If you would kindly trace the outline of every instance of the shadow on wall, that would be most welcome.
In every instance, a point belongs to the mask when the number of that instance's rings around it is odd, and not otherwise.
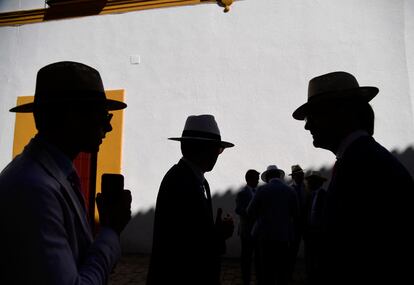
[[[121,237],[123,252],[130,253],[150,253],[152,245],[152,232],[154,217],[154,208],[146,212],[140,212],[135,215],[130,222]],[[235,221],[235,230],[233,236],[227,240],[227,257],[238,257],[240,254],[240,242],[237,234],[238,222],[239,222],[238,217],[234,212],[235,206],[235,199],[237,194],[244,185],[242,185],[236,189],[228,189],[222,194],[213,196],[213,200],[214,214],[220,206],[223,210],[223,214],[229,213]],[[408,147],[404,152],[391,151],[405,166],[414,178],[414,147]],[[323,168],[318,169],[322,175],[330,179],[332,169],[323,167]],[[325,190],[328,187],[329,179],[324,186]],[[242,182],[244,178],[242,176],[239,181]],[[307,172],[315,169],[306,169]],[[301,162],[293,162],[297,164]]]
[[[91,1],[64,0],[47,0],[48,7],[49,6],[45,13],[44,20],[53,20],[66,18],[81,17],[85,16],[98,15],[106,5],[107,0]]]

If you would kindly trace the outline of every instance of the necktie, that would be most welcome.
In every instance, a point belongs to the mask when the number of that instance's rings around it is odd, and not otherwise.
[[[211,195],[209,185],[206,179],[205,181],[204,179],[203,183],[203,187],[205,196],[208,201],[211,201]]]
[[[319,192],[323,190],[317,190],[318,192],[314,191],[313,193],[312,191],[312,201],[311,210],[310,221],[311,225],[316,225],[317,221],[317,215],[320,214],[316,212],[320,209],[319,203],[320,205]]]
[[[86,209],[86,202],[83,195],[81,191],[81,184],[80,179],[76,171],[74,171],[68,176],[68,180],[70,183],[85,213],[87,213]]]
[[[204,180],[203,183],[203,188],[204,188],[207,200],[208,208],[210,213],[209,214],[211,217],[211,221],[213,218],[213,214],[211,198],[210,188],[208,183],[207,180]]]

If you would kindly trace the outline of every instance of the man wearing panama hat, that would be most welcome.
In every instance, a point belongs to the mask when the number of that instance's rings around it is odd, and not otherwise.
[[[225,239],[231,236],[233,229],[232,221],[224,222],[219,217],[214,224],[210,188],[203,174],[213,169],[218,157],[225,148],[233,147],[233,144],[222,140],[218,126],[212,115],[201,115],[197,116],[188,116],[181,137],[175,137],[169,139],[181,142],[182,159],[170,169],[164,177],[159,190],[156,204],[154,225],[152,253],[148,275],[147,284],[154,285],[162,284],[205,285],[216,285],[220,283],[220,256],[225,249]]]
[[[408,172],[391,153],[374,140],[374,113],[369,103],[379,92],[377,87],[360,86],[354,75],[341,71],[322,75],[309,80],[308,101],[294,111],[293,117],[298,120],[306,120],[305,127],[312,134],[314,147],[330,150],[337,158],[327,193],[323,222],[324,242],[323,274],[326,284],[372,284],[383,283],[392,284],[413,283],[413,275],[409,272],[413,265],[412,259],[407,260],[404,256],[414,256],[412,243],[414,239],[411,227],[414,214],[412,204],[413,199],[414,183]]]
[[[325,204],[326,190],[321,187],[327,179],[321,175],[321,173],[317,171],[310,171],[305,178],[307,189],[310,194],[307,200],[306,211],[307,209],[307,220],[305,226],[303,239],[304,241],[304,248],[306,271],[309,284],[314,285],[320,285],[320,256],[322,245],[321,230],[323,209]]]
[[[280,169],[275,165],[269,165],[266,169],[266,170],[262,172],[261,176],[260,176],[262,180],[263,181],[267,183],[268,183],[270,179],[268,175],[270,173],[268,172],[273,172],[275,171],[279,173],[279,177],[282,181],[284,179],[285,173],[282,169]]]
[[[240,258],[241,272],[243,285],[250,285],[251,277],[251,271],[254,255],[256,268],[257,268],[257,254],[254,253],[255,249],[255,240],[252,238],[251,233],[254,221],[249,218],[247,214],[247,207],[253,198],[256,191],[256,187],[258,186],[260,173],[253,169],[249,169],[245,174],[246,185],[237,193],[235,201],[236,203],[235,213],[239,216],[239,222],[238,233],[240,237],[241,253]]]
[[[259,257],[258,272],[258,284],[273,284],[288,285],[289,270],[289,243],[292,242],[294,233],[293,222],[297,217],[298,211],[297,197],[295,191],[283,181],[284,171],[280,169],[275,165],[269,165],[266,170],[262,173],[262,179],[267,183],[259,187],[254,196],[247,209],[247,213],[250,218],[255,221],[252,231],[252,235],[257,241],[258,253]]]
[[[0,174],[0,227],[2,231],[0,238],[0,284],[40,284],[45,285],[78,284],[91,284],[102,285],[107,283],[109,274],[120,255],[120,246],[119,235],[130,219],[131,193],[120,188],[118,199],[111,201],[103,194],[97,198],[101,229],[94,240],[88,221],[78,176],[72,162],[80,152],[96,152],[106,133],[112,130],[110,122],[111,116],[108,112],[126,108],[124,103],[106,99],[101,78],[98,71],[86,65],[75,62],[56,62],[41,68],[37,74],[36,88],[34,102],[11,108],[11,112],[33,113],[38,133],[25,148]]]
[[[307,194],[305,190],[304,176],[304,172],[300,165],[296,164],[291,166],[291,173],[288,175],[291,176],[292,180],[290,185],[297,195],[299,210],[298,216],[294,223],[295,224],[294,229],[295,233],[294,238],[289,247],[290,255],[290,278],[292,278],[294,274],[297,257],[302,240],[304,232],[306,221],[306,206]]]

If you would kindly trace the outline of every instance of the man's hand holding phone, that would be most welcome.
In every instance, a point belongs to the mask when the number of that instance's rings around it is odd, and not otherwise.
[[[120,174],[102,174],[101,193],[97,193],[96,201],[98,209],[100,222],[101,226],[113,228],[119,235],[131,219],[131,206],[132,198],[130,190],[124,190],[124,177]]]

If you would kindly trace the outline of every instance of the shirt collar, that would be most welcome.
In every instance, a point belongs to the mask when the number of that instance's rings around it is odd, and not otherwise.
[[[256,189],[252,187],[247,184],[246,184],[245,188],[251,191],[252,192],[256,191],[254,190]]]
[[[348,147],[354,142],[361,137],[368,136],[370,135],[365,131],[361,130],[358,130],[353,132],[344,138],[340,144],[336,153],[336,158],[339,159],[343,157],[343,155]]]
[[[302,186],[305,184],[303,182],[299,184],[294,180],[292,180],[292,185],[295,186]]]
[[[269,183],[273,181],[279,181],[283,183],[284,183],[282,179],[278,178],[273,178],[269,180]]]
[[[204,174],[200,168],[195,164],[189,160],[184,157],[182,157],[181,160],[187,164],[194,173],[199,181],[202,183],[203,183],[205,179]]]

